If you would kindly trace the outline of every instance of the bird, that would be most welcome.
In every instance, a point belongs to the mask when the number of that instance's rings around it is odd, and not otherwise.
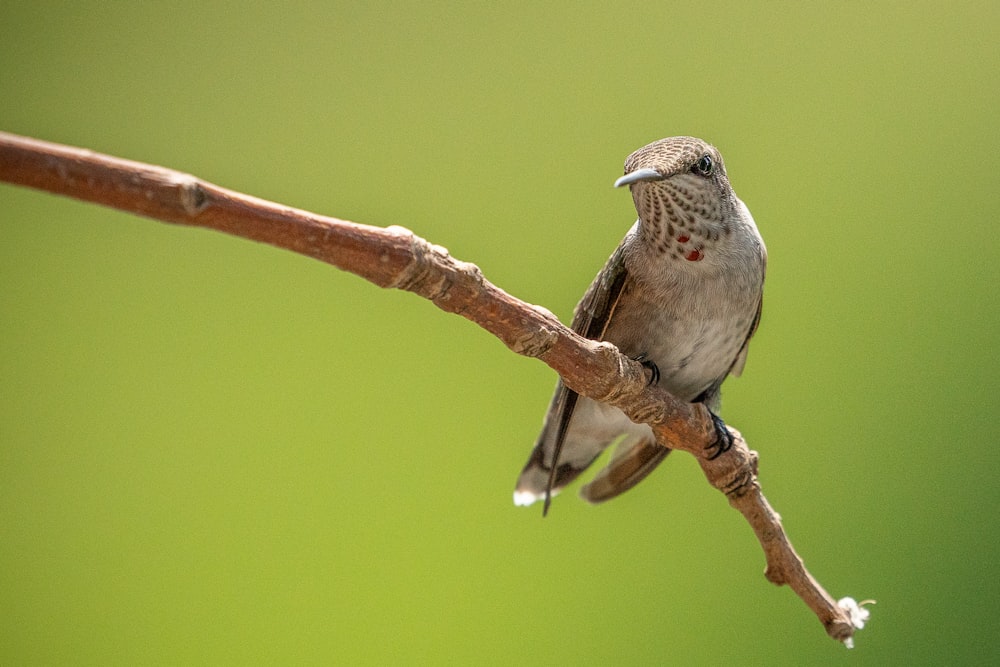
[[[649,380],[682,401],[703,403],[710,411],[717,436],[710,457],[718,456],[732,445],[732,438],[719,416],[721,383],[729,376],[743,373],[749,343],[759,324],[767,259],[766,247],[748,208],[734,193],[719,150],[700,138],[680,136],[661,139],[636,150],[625,160],[624,175],[614,182],[615,187],[629,186],[638,218],[575,307],[571,329],[589,339],[608,342],[649,369]],[[586,470],[611,443],[619,442],[609,464],[579,491],[584,500],[599,504],[628,490],[648,476],[672,451],[656,442],[650,426],[633,422],[617,408],[577,394],[559,381],[533,450],[516,483],[513,502],[522,507],[544,499],[543,515],[547,514],[551,499]]]

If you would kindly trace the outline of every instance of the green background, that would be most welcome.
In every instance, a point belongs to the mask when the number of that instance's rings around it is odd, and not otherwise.
[[[755,215],[770,253],[764,315],[744,377],[727,382],[723,413],[762,455],[761,481],[809,568],[835,597],[877,598],[872,620],[850,652],[832,640],[793,592],[765,582],[761,551],[746,523],[705,482],[693,459],[679,454],[636,490],[595,508],[566,493],[548,516],[511,505],[512,484],[531,447],[556,378],[544,364],[516,356],[479,328],[407,293],[386,291],[316,261],[217,233],[176,227],[25,189],[0,185],[0,659],[4,664],[281,663],[390,664],[984,664],[998,660],[997,339],[1000,4],[907,2],[829,4],[664,3],[284,5],[201,3],[3,3],[0,7],[0,129],[175,168],[276,202],[370,224],[401,224],[478,266],[499,286],[568,320],[576,300],[634,219],[629,194],[611,188],[628,152],[662,136],[693,133],[722,148],[733,185]]]

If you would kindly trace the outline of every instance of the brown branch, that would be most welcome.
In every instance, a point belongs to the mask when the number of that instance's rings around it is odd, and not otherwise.
[[[475,265],[453,259],[443,247],[433,245],[402,227],[379,228],[313,214],[228,190],[180,172],[66,146],[0,133],[0,181],[31,187],[178,224],[209,228],[294,251],[356,274],[380,286],[408,290],[426,298],[445,311],[461,315],[492,333],[518,354],[539,358],[556,371],[568,386],[583,395],[621,408],[633,421],[651,424],[660,443],[695,454],[711,486],[721,490],[751,525],[766,554],[766,578],[777,585],[788,584],[816,614],[831,637],[849,644],[856,627],[862,626],[811,577],[788,540],[779,518],[762,494],[756,475],[757,454],[749,449],[740,434],[732,429],[736,445],[714,461],[704,455],[715,439],[713,426],[703,405],[680,402],[659,387],[648,387],[643,366],[621,355],[613,345],[584,339],[560,323],[549,311],[519,300],[487,281]]]

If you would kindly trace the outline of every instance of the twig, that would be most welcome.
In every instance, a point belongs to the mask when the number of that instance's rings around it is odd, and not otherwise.
[[[651,424],[659,443],[694,454],[710,484],[724,493],[751,525],[766,554],[766,578],[777,585],[788,584],[816,614],[830,636],[849,645],[856,629],[864,624],[844,603],[835,602],[810,575],[790,544],[778,517],[762,494],[756,475],[757,457],[734,428],[734,447],[712,461],[706,455],[716,436],[707,411],[702,405],[681,402],[659,387],[649,387],[642,365],[625,357],[611,344],[586,340],[560,323],[548,310],[522,302],[486,280],[477,266],[453,259],[445,248],[433,245],[402,227],[379,228],[313,214],[228,190],[177,171],[0,132],[0,181],[31,187],[178,224],[209,228],[294,251],[356,274],[380,286],[408,290],[430,300],[440,308],[473,321],[503,341],[515,353],[538,358],[555,370],[569,387],[583,395],[616,406],[635,421]]]

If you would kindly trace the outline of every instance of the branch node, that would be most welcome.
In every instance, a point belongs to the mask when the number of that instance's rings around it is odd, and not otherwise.
[[[615,403],[620,401],[625,395],[634,394],[634,377],[627,358],[623,356],[615,345],[606,341],[589,342],[592,350],[602,358],[607,366],[615,368],[615,372],[604,375],[599,386],[595,386],[595,395],[591,398],[607,403]],[[621,382],[620,377],[626,378],[626,382]]]
[[[207,207],[209,202],[209,198],[208,194],[195,177],[185,174],[178,176],[176,182],[179,192],[179,199],[183,209],[186,214],[193,217],[197,215]]]
[[[715,478],[714,483],[718,489],[728,497],[731,502],[737,500],[750,493],[760,493],[760,487],[757,477],[759,456],[756,451],[747,449],[739,431],[727,426],[735,441],[743,442],[744,460],[731,468],[728,475]]]
[[[559,333],[554,329],[545,325],[540,325],[536,331],[530,331],[530,327],[524,327],[529,333],[512,341],[508,346],[516,353],[525,356],[536,358],[542,357],[559,341]],[[543,311],[543,314],[552,315],[545,309],[535,306],[536,310]],[[521,319],[522,326],[527,324],[527,319]]]
[[[408,262],[386,287],[400,289],[413,292],[432,300],[447,292],[447,278],[442,274],[434,272],[435,256],[449,258],[447,249],[432,244],[403,226],[393,225],[385,228],[391,235],[399,237],[401,242],[408,246]]]

